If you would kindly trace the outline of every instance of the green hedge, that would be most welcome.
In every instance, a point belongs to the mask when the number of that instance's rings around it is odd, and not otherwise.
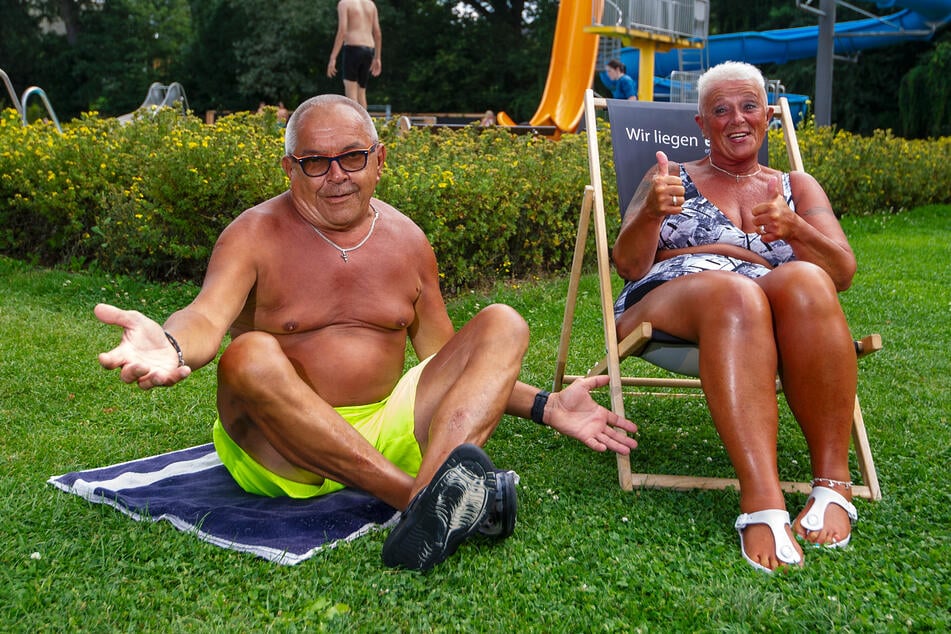
[[[411,216],[430,238],[436,251],[445,288],[454,290],[500,277],[522,277],[541,272],[567,271],[571,263],[582,194],[588,179],[586,136],[570,135],[557,142],[544,137],[514,136],[505,130],[472,128],[461,130],[414,129],[402,136],[389,127],[381,134],[388,147],[387,166],[376,193]],[[616,189],[612,186],[604,195],[616,198]]]
[[[239,212],[287,188],[279,162],[283,149],[282,132],[271,109],[262,115],[243,113],[221,119],[212,127],[168,109],[125,125],[90,114],[66,124],[61,135],[48,123],[22,127],[14,109],[0,114],[0,253],[46,265],[93,266],[110,272],[143,275],[156,280],[200,280],[216,235]],[[376,194],[411,216],[428,234],[440,260],[444,287],[451,292],[501,277],[522,277],[563,272],[570,266],[581,194],[588,179],[585,135],[565,135],[559,140],[512,135],[500,129],[468,129],[460,131],[416,129],[401,135],[394,126],[382,125],[380,134],[388,149],[388,161]],[[926,203],[951,203],[951,140],[907,141],[883,132],[867,137],[807,125],[798,133],[806,167],[824,184],[839,214],[891,213]],[[616,195],[610,149],[601,141],[610,236],[617,231]],[[778,136],[771,145],[774,166],[786,165]]]
[[[801,125],[797,133],[804,166],[824,187],[838,215],[867,215],[896,213],[926,204],[945,204],[951,201],[951,137],[925,140],[908,140],[894,136],[891,131],[876,130],[871,136],[862,136],[828,127],[817,128],[811,120]],[[789,169],[780,131],[773,131],[770,140],[770,163],[779,169]]]
[[[4,253],[45,264],[94,265],[111,272],[142,273],[156,279],[199,279],[218,232],[240,211],[282,190],[285,186],[278,162],[281,152],[281,138],[273,116],[235,115],[212,127],[166,110],[128,125],[88,115],[65,126],[62,136],[49,125],[20,126],[12,109],[0,116],[0,199],[7,201],[0,209],[0,248]]]

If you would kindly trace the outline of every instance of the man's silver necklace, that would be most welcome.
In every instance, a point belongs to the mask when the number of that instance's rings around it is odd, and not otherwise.
[[[340,246],[333,241],[314,225],[309,223],[311,227],[319,237],[339,251],[340,255],[344,262],[349,262],[349,253],[362,247],[369,239],[373,234],[377,220],[379,216],[379,212],[371,203],[371,208],[374,213],[368,233],[364,237],[360,242],[353,246],[348,248],[344,248]]]
[[[761,172],[761,166],[757,165],[757,167],[755,171],[745,174],[740,174],[731,172],[719,167],[712,161],[712,157],[708,156],[709,164],[717,170],[729,176],[734,177],[737,183],[738,183],[741,178],[747,178],[755,176]]]

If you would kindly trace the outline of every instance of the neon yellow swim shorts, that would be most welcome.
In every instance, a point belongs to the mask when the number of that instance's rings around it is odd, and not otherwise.
[[[374,404],[338,407],[334,409],[388,459],[411,476],[417,475],[422,460],[421,451],[414,434],[414,413],[416,390],[422,370],[432,357],[429,357],[407,372],[386,399]],[[269,497],[309,498],[328,494],[346,488],[343,484],[327,479],[320,485],[296,482],[273,473],[257,462],[232,440],[221,424],[220,419],[216,419],[213,429],[214,446],[219,457],[237,483],[247,492]]]

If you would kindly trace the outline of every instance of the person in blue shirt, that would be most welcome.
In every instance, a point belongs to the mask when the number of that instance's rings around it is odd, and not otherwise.
[[[626,66],[618,60],[612,59],[607,64],[606,73],[610,79],[604,83],[612,92],[612,98],[626,100],[637,100],[637,92],[635,84],[632,78],[626,74]]]

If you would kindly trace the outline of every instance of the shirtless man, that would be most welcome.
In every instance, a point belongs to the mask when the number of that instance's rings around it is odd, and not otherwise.
[[[365,108],[367,107],[366,90],[370,74],[377,78],[381,72],[381,56],[382,38],[377,9],[372,0],[339,0],[337,8],[338,16],[338,28],[327,68],[327,76],[332,78],[337,74],[336,63],[338,54],[342,53],[343,78],[346,96],[356,101]]]
[[[441,296],[434,252],[420,228],[392,206],[372,197],[387,154],[365,109],[341,95],[323,95],[300,104],[288,122],[282,166],[290,181],[289,190],[242,213],[222,232],[213,251],[202,288],[191,304],[171,315],[163,327],[139,313],[101,304],[94,309],[100,321],[124,328],[119,346],[98,356],[103,368],[120,370],[121,380],[147,388],[172,385],[213,360],[227,334],[232,339],[218,361],[218,416],[212,436],[222,461],[244,489],[261,495],[311,497],[349,486],[364,490],[404,512],[383,546],[386,565],[426,570],[452,554],[463,540],[478,532],[504,539],[513,531],[516,511],[514,473],[496,470],[481,448],[506,412],[546,424],[595,450],[628,453],[637,443],[623,432],[636,432],[634,425],[595,403],[588,391],[606,383],[606,377],[588,378],[552,395],[516,381],[528,343],[528,327],[515,310],[503,305],[488,306],[455,333]],[[403,374],[407,338],[421,363]]]

